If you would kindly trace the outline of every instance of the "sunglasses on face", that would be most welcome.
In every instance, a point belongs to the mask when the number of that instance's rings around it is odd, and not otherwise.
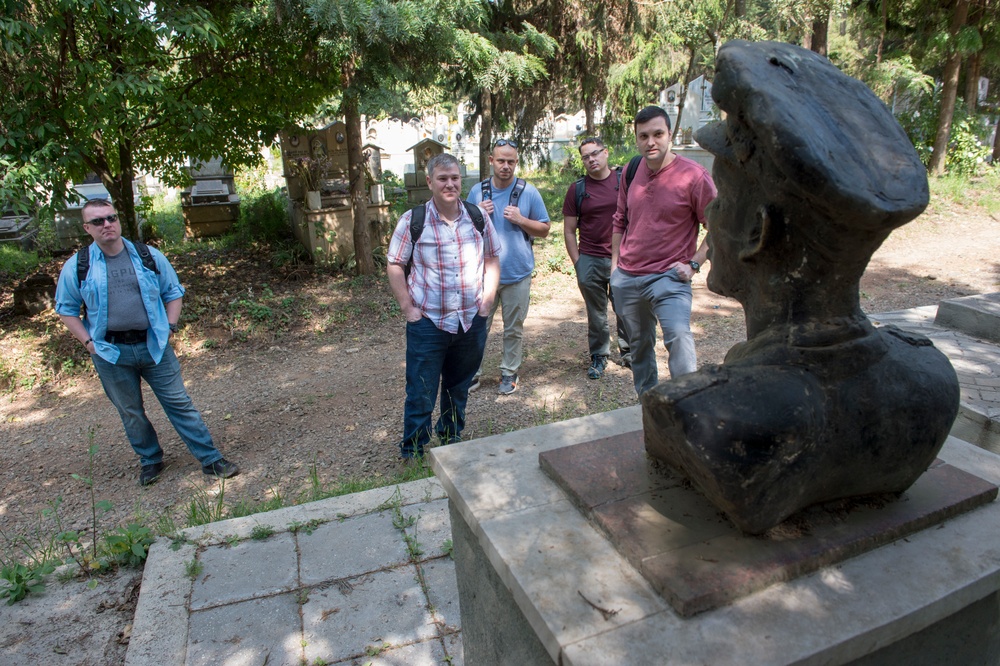
[[[510,139],[500,139],[495,142],[494,147],[499,147],[508,146],[517,149],[519,144],[514,140]]]
[[[107,216],[94,218],[89,221],[84,224],[86,224],[98,227],[103,227],[107,223],[113,223],[118,222],[119,218],[118,214],[112,214]]]

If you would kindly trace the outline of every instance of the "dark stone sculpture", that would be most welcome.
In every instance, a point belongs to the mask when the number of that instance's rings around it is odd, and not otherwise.
[[[710,290],[739,300],[745,309],[748,339],[729,350],[724,363],[664,382],[642,396],[647,453],[683,471],[740,529],[759,534],[810,504],[847,497],[904,491],[929,467],[947,436],[959,406],[958,379],[947,358],[925,338],[890,327],[875,329],[860,309],[858,283],[869,259],[891,231],[922,213],[929,199],[926,171],[909,140],[882,102],[866,87],[812,52],[784,43],[732,41],[720,49],[712,94],[727,119],[699,130],[696,140],[715,155],[713,174],[720,194],[708,209],[711,270],[707,279]]]

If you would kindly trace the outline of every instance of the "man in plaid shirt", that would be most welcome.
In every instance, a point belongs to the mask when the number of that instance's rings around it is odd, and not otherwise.
[[[414,243],[411,226],[412,210],[405,213],[398,222],[389,245],[387,274],[393,293],[406,319],[406,390],[403,436],[399,446],[403,460],[422,456],[431,436],[431,419],[440,382],[441,388],[440,415],[434,430],[444,444],[461,441],[469,387],[482,361],[487,335],[486,320],[495,299],[500,275],[500,242],[489,216],[485,216],[482,232],[478,229],[461,197],[461,175],[458,160],[448,153],[432,157],[426,168],[426,180],[433,198],[425,204],[423,229]]]

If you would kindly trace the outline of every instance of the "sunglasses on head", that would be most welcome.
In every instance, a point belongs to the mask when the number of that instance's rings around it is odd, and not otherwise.
[[[113,223],[118,222],[119,218],[118,214],[112,214],[103,217],[99,217],[92,219],[85,223],[89,225],[102,227],[107,223]]]
[[[494,147],[499,147],[508,146],[517,149],[519,144],[514,140],[510,139],[500,139],[495,142]]]

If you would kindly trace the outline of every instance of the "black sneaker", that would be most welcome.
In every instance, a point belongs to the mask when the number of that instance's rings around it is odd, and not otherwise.
[[[204,474],[224,479],[228,479],[239,474],[240,470],[237,464],[228,461],[223,458],[201,468]]]
[[[148,486],[157,482],[164,468],[163,462],[159,462],[142,466],[140,475],[138,481],[140,486]]]
[[[590,379],[599,379],[603,376],[607,363],[607,356],[599,355],[592,355],[592,362],[587,374]]]

